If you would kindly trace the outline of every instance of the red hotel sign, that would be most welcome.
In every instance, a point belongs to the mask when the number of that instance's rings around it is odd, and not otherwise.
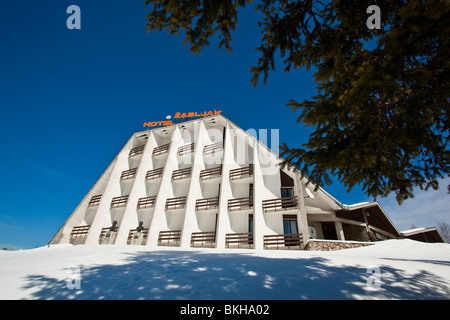
[[[198,117],[202,117],[220,114],[223,110],[217,110],[219,111],[213,110],[215,111],[205,111],[202,113],[195,112],[181,113],[179,112],[175,113],[174,118],[185,118]],[[162,121],[145,122],[143,125],[145,127],[166,126],[175,124],[170,120],[164,120]]]

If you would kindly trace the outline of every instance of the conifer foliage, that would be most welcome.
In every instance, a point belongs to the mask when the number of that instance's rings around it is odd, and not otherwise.
[[[262,30],[261,44],[257,49],[260,55],[255,66],[250,69],[253,75],[251,81],[256,86],[261,75],[265,85],[270,71],[275,69],[275,58],[280,52],[284,71],[299,68],[315,68],[316,95],[305,101],[290,100],[287,105],[299,114],[297,121],[314,128],[307,143],[297,147],[282,145],[283,165],[293,166],[318,186],[330,183],[333,175],[349,189],[360,183],[367,195],[375,198],[394,193],[399,203],[414,196],[414,188],[426,189],[439,187],[438,180],[450,174],[449,128],[450,92],[449,78],[450,54],[449,36],[450,4],[447,0],[388,0],[322,1],[314,0],[290,1],[261,0],[254,9],[263,13],[259,26]],[[231,51],[231,35],[238,23],[238,10],[249,5],[252,1],[238,0],[206,0],[200,1],[146,0],[152,11],[148,15],[147,31],[167,29],[171,34],[183,33],[185,44],[190,43],[192,53],[199,53],[214,35],[220,39],[219,47]],[[370,15],[365,11],[372,4],[380,7],[381,29],[369,29],[366,23]]]

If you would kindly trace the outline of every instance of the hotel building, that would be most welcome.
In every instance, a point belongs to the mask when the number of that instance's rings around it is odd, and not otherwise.
[[[297,171],[279,167],[280,158],[265,145],[222,115],[218,114],[134,133],[50,242],[50,244],[68,243],[75,244],[125,244],[155,247],[160,246],[230,248],[332,250],[368,244],[372,241],[403,237],[377,202],[344,205],[321,188],[316,191]]]

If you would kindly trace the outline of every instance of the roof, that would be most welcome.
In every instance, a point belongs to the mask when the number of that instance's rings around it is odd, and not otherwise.
[[[363,222],[367,219],[368,224],[381,230],[383,230],[397,237],[401,237],[401,234],[392,222],[378,202],[367,202],[365,203],[360,203],[353,205],[342,205],[342,209],[336,212],[337,217],[349,219],[357,221]],[[366,215],[365,219],[363,214]]]
[[[427,228],[418,228],[402,231],[401,234],[405,237],[409,239],[410,239],[423,242],[441,243],[445,242],[443,238],[440,234],[436,227],[429,227]]]

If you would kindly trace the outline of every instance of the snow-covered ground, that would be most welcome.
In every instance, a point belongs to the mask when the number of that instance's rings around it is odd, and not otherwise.
[[[192,249],[180,251],[170,247],[149,248],[138,246],[83,246],[57,245],[28,250],[0,252],[0,299],[191,299],[250,300],[307,299],[450,299],[450,244],[429,244],[406,240],[389,240],[367,247],[331,252],[323,252],[275,250],[256,251],[239,249]]]

